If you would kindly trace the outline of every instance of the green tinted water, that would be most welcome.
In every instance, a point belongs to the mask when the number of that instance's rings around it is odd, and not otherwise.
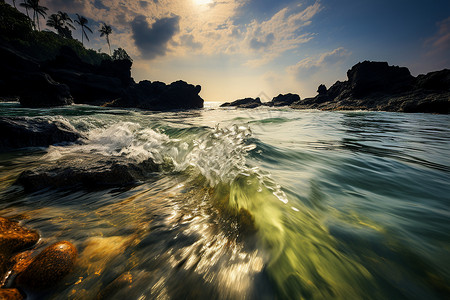
[[[369,112],[329,112],[262,109],[250,110],[227,110],[210,107],[199,111],[159,113],[81,106],[41,110],[25,110],[14,104],[2,104],[1,115],[39,116],[50,119],[63,119],[88,136],[84,144],[43,149],[24,149],[0,155],[0,215],[23,220],[26,226],[39,230],[42,236],[38,249],[58,240],[69,240],[77,246],[80,255],[74,272],[47,293],[28,295],[32,298],[69,299],[217,298],[222,299],[262,298],[321,299],[445,299],[449,294],[450,270],[450,116]],[[45,164],[55,164],[66,159],[87,156],[120,156],[136,162],[151,158],[165,166],[164,171],[129,189],[87,190],[47,190],[28,195],[13,183],[21,171]]]

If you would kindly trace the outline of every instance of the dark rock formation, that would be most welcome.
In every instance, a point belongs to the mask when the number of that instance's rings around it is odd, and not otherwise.
[[[444,70],[430,73],[426,75],[420,75],[416,78],[411,75],[408,69],[389,65],[384,62],[371,62],[365,61],[354,66],[347,73],[348,80],[343,82],[338,81],[327,90],[325,86],[319,87],[317,96],[293,103],[290,107],[300,109],[347,110],[365,110],[411,112],[442,113],[446,114],[450,113],[450,70]]]
[[[131,76],[131,70],[132,62],[128,60],[116,60],[118,61],[106,60],[102,61],[99,66],[90,64],[83,62],[71,48],[67,47],[62,47],[58,56],[53,60],[44,63],[42,69],[49,74],[57,81],[66,84],[69,88],[71,93],[74,98],[76,103],[99,104],[116,99],[125,91],[123,90],[134,82]]]
[[[77,255],[77,251],[74,245],[66,241],[62,241],[51,245],[44,249],[41,253],[37,255],[24,271],[17,277],[16,281],[17,285],[35,290],[42,290],[51,286],[66,276],[73,268]]]
[[[40,73],[27,73],[22,76],[23,84],[23,90],[19,93],[21,105],[25,107],[51,107],[69,105],[74,103],[68,86],[54,81],[48,74],[39,72]]]
[[[278,107],[276,106],[286,106],[290,105],[295,102],[300,101],[300,96],[296,94],[293,94],[289,93],[287,94],[280,94],[276,97],[273,98],[271,102],[265,103],[266,105]]]
[[[0,76],[0,97],[9,97],[20,96],[20,103],[26,107],[45,107],[66,105],[74,102],[95,105],[106,105],[117,107],[129,107],[153,110],[165,110],[203,108],[203,99],[198,95],[201,89],[199,85],[195,86],[182,81],[176,81],[169,85],[159,82],[142,81],[137,85],[131,76],[132,61],[128,60],[104,60],[98,65],[90,64],[82,61],[78,55],[70,48],[66,46],[61,47],[59,55],[49,61],[39,62],[17,51],[0,44],[0,59],[3,66]]]
[[[18,148],[29,147],[42,147],[65,142],[74,142],[83,137],[80,133],[75,130],[70,124],[58,120],[52,121],[40,118],[14,117],[0,117],[0,151],[4,151]]]
[[[151,110],[165,110],[182,109],[203,108],[203,100],[199,95],[201,88],[199,85],[195,86],[182,81],[177,81],[167,85],[161,82],[152,82],[145,80],[130,86],[122,93],[121,97],[108,104],[108,106],[115,107],[132,107]]]
[[[230,103],[229,102],[225,103],[224,103],[219,107],[228,107],[247,108],[254,108],[258,107],[262,105],[261,101],[259,97],[255,98],[249,98],[239,99],[234,101]]]
[[[160,170],[159,166],[149,159],[140,163],[131,162],[119,157],[114,158],[106,157],[96,158],[79,156],[59,162],[56,167],[41,167],[33,170],[23,171],[15,183],[24,187],[25,191],[31,192],[46,188],[58,188],[63,189],[79,187],[92,188],[127,186],[135,184],[137,181],[146,179],[155,172]]]

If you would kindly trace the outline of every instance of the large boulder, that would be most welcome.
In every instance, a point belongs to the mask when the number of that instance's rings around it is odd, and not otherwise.
[[[352,96],[356,98],[366,96],[372,93],[397,93],[406,91],[411,89],[414,83],[414,78],[406,67],[389,66],[387,62],[378,62],[364,61],[353,66],[347,73],[348,80],[351,86]]]
[[[144,80],[127,88],[119,98],[107,105],[114,107],[131,107],[152,110],[190,109],[203,107],[203,100],[199,95],[201,88],[199,85],[195,86],[180,80],[167,85],[161,82],[152,82]]]
[[[44,249],[41,253],[36,256],[23,272],[19,274],[16,280],[17,285],[34,290],[43,290],[52,286],[63,278],[72,271],[78,253],[76,247],[71,243],[66,241],[62,241],[53,244]]]
[[[20,93],[20,102],[22,106],[34,108],[41,107],[48,107],[61,106],[73,104],[73,100],[68,86],[64,84],[61,84],[53,80],[48,74],[40,72],[32,73],[24,74],[23,79],[23,87]]]
[[[13,117],[0,117],[0,151],[5,151],[13,149],[28,147],[44,147],[55,144],[60,143],[74,142],[83,137],[84,136],[77,131],[68,123],[61,120],[57,120],[51,121],[41,118]]]
[[[150,159],[144,161],[139,163],[129,161],[124,158],[118,157],[105,157],[85,156],[77,155],[75,158],[62,161],[58,161],[57,166],[45,166],[22,172],[16,182],[16,184],[23,186],[26,192],[33,192],[42,189],[49,188],[68,189],[81,187],[91,189],[128,186],[135,184],[140,180],[144,180],[149,177],[155,172],[160,170],[160,166],[156,164]]]
[[[228,107],[247,108],[254,108],[258,107],[262,105],[261,101],[259,97],[255,98],[249,98],[239,99],[232,102],[231,103],[227,102],[222,104],[221,107]]]

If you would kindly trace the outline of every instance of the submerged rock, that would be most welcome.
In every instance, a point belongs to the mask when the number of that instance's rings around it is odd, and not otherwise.
[[[68,142],[74,142],[83,137],[80,133],[73,128],[70,124],[57,120],[51,121],[41,118],[13,117],[0,117],[0,151],[26,147],[43,147],[59,143]]]
[[[3,300],[19,300],[24,299],[24,298],[18,289],[14,288],[4,288],[6,289],[0,288],[0,299]]]
[[[239,99],[234,101],[230,103],[228,102],[224,103],[219,107],[228,107],[247,108],[254,108],[258,107],[262,105],[261,101],[259,97],[255,98],[249,98]]]
[[[61,162],[55,167],[41,167],[33,170],[23,171],[15,183],[24,187],[25,191],[31,192],[46,188],[71,188],[79,186],[87,188],[96,188],[126,186],[133,185],[138,181],[148,178],[154,171],[159,171],[160,167],[150,159],[144,161],[140,163],[130,162],[122,158],[112,158],[104,157],[99,159],[86,157],[87,158],[77,157],[70,161]]]
[[[36,244],[39,239],[39,235],[36,231],[27,229],[23,227],[18,223],[2,217],[0,217],[0,277],[1,279],[11,264],[10,259],[11,255],[18,251],[28,248]]]
[[[46,248],[39,254],[35,258],[21,274],[17,277],[16,281],[17,285],[36,290],[43,290],[53,285],[59,281],[72,271],[77,255],[77,250],[74,245],[66,241],[62,241],[51,245]]]
[[[36,231],[27,229],[23,227],[18,223],[2,217],[0,217],[0,251],[9,253],[13,253],[26,248],[33,246],[39,239],[39,235]]]
[[[363,110],[409,112],[441,113],[446,114],[450,113],[450,70],[444,70],[421,75],[416,78],[412,76],[407,68],[394,66],[390,66],[385,62],[372,62],[366,61],[353,66],[347,73],[348,80],[343,82],[338,81],[327,90],[323,85],[319,86],[318,93],[316,97],[294,102],[290,107],[300,109],[347,110]]]

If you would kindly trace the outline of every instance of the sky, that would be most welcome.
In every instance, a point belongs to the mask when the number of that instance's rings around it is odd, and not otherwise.
[[[391,65],[407,66],[414,76],[450,67],[450,0],[320,0],[147,0],[143,1],[127,0],[40,0],[41,5],[48,7],[48,15],[61,10],[75,18],[75,12],[86,17],[93,32],[85,46],[105,53],[109,51],[104,37],[100,37],[98,30],[102,21],[112,26],[113,32],[110,36],[111,49],[124,48],[133,59],[132,75],[136,82],[143,80],[172,82],[180,79],[202,87],[201,96],[207,101],[225,102],[247,97],[261,97],[262,101],[269,101],[280,93],[297,93],[302,98],[315,96],[318,85],[323,83],[328,87],[338,80],[346,80],[346,71],[357,63],[365,60],[386,61]],[[74,38],[81,39],[80,31],[73,31]],[[51,30],[42,20],[41,29]]]

